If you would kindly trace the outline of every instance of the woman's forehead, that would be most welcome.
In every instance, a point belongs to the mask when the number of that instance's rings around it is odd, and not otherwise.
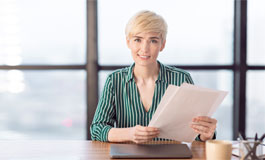
[[[134,37],[154,37],[161,38],[162,34],[161,36],[161,33],[155,32],[141,32],[137,33],[131,36]]]

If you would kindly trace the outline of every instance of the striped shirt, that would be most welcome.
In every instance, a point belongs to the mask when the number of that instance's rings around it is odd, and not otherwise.
[[[154,94],[152,101],[152,105],[148,111],[145,110],[143,105],[140,99],[140,95],[137,88],[133,74],[133,70],[134,64],[129,67],[117,70],[108,76],[102,93],[95,113],[93,121],[90,128],[91,134],[91,139],[101,141],[108,141],[108,132],[112,127],[121,128],[133,127],[137,125],[147,126],[152,118],[152,117],[155,112],[157,107],[167,88],[170,84],[178,86],[185,82],[188,83],[193,84],[193,81],[189,73],[183,70],[168,66],[161,64],[163,63],[158,62],[160,67],[158,78],[155,83],[155,87]],[[197,136],[196,140],[199,140]]]

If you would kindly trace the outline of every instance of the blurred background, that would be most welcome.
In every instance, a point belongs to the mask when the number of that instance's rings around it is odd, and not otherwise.
[[[124,29],[127,22],[132,15],[141,10],[151,10],[163,16],[168,24],[168,34],[166,48],[160,54],[158,60],[165,64],[189,70],[196,85],[214,89],[227,90],[229,94],[213,116],[218,120],[217,133],[217,139],[234,139],[239,131],[249,136],[253,136],[256,132],[260,135],[265,133],[265,101],[264,97],[265,65],[265,20],[265,0],[131,0],[0,0],[0,139],[54,139],[75,140],[90,139],[89,128],[96,107],[96,103],[104,85],[107,75],[116,69],[127,66],[133,63],[129,50],[126,45]]]

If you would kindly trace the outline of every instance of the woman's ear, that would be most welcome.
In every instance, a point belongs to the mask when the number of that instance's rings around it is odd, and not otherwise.
[[[126,43],[128,48],[130,49],[130,41],[129,37],[126,37]]]
[[[160,50],[160,52],[163,51],[164,47],[165,49],[166,40],[163,40]]]

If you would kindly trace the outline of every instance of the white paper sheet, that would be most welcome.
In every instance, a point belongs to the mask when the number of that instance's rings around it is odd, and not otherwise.
[[[192,123],[192,118],[199,116],[207,116],[211,117],[214,112],[224,99],[228,92],[204,88],[185,83],[180,86],[169,85],[158,107],[149,124],[150,127],[157,127],[160,131],[159,138],[164,138],[187,142],[192,142],[197,135],[190,127],[191,121]]]

